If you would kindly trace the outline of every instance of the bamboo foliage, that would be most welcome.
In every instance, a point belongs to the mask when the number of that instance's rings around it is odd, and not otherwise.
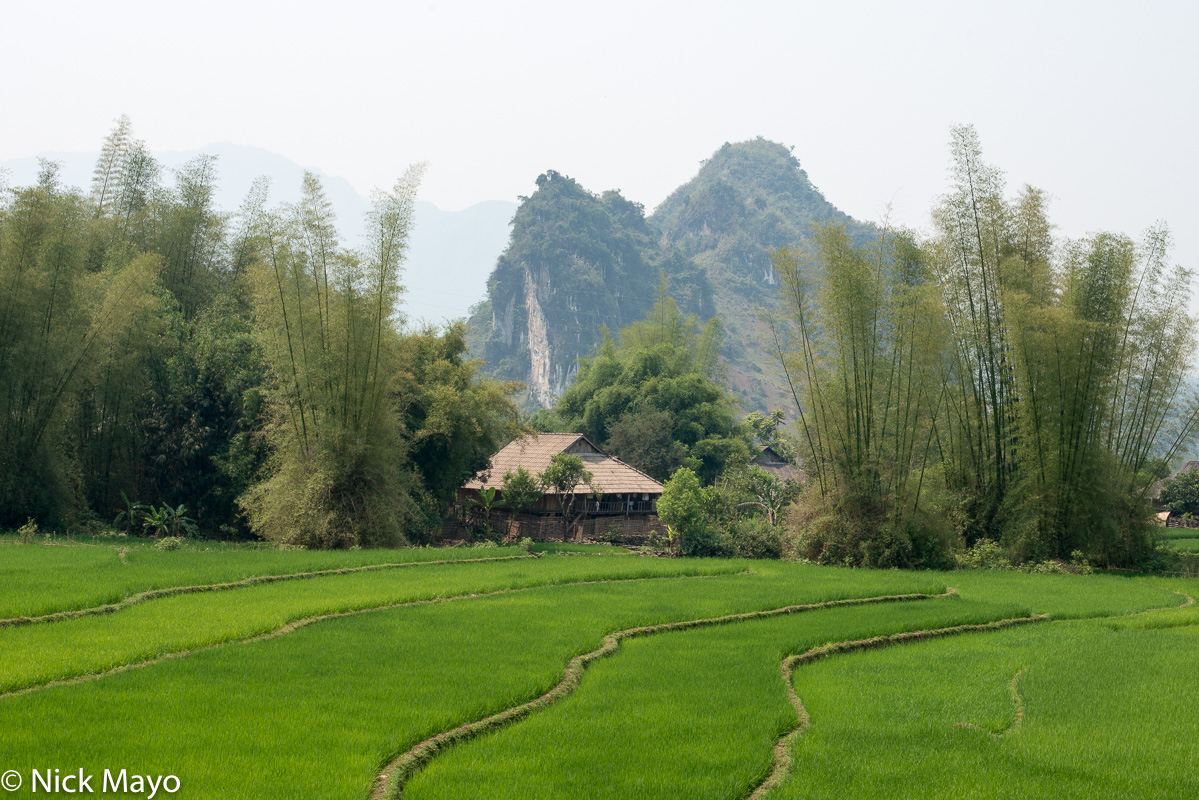
[[[1027,185],[1015,199],[1006,199],[1002,173],[984,162],[974,129],[962,127],[952,130],[953,186],[934,211],[935,233],[920,245],[884,230],[868,248],[856,248],[834,227],[816,231],[812,251],[779,250],[774,256],[790,325],[774,324],[778,353],[795,392],[801,439],[807,443],[809,471],[821,495],[876,506],[865,515],[881,537],[881,509],[889,509],[892,522],[906,509],[917,512],[926,474],[935,473],[939,487],[959,497],[961,531],[969,543],[984,537],[1003,540],[1017,559],[1067,558],[1078,549],[1101,563],[1135,563],[1151,546],[1145,499],[1149,486],[1197,436],[1199,404],[1187,379],[1196,345],[1195,321],[1187,312],[1193,273],[1169,264],[1170,234],[1163,224],[1149,230],[1140,244],[1123,235],[1100,233],[1075,241],[1054,241],[1044,193]]]
[[[112,517],[122,494],[137,501],[189,507],[206,535],[243,535],[246,522],[270,537],[315,546],[394,543],[426,535],[464,481],[513,434],[517,412],[510,399],[515,387],[480,378],[460,328],[400,333],[401,272],[421,168],[414,168],[389,192],[375,194],[366,240],[356,251],[344,247],[318,179],[306,175],[301,200],[292,207],[268,209],[266,180],[257,181],[237,215],[215,209],[216,159],[202,156],[174,171],[172,183],[123,117],[103,144],[88,192],[62,187],[54,164],[44,163],[37,184],[13,190],[0,182],[0,526],[19,525],[31,516],[46,526],[93,527]]]
[[[10,513],[59,513],[55,499],[71,494],[61,489],[66,473],[61,450],[56,446],[74,393],[102,367],[105,354],[117,346],[153,304],[152,288],[162,266],[157,256],[114,253],[94,270],[88,264],[91,209],[85,197],[59,187],[55,165],[46,163],[37,186],[19,190],[0,211],[0,409],[0,488],[14,496],[2,498],[0,505]]]
[[[842,226],[829,226],[816,230],[812,252],[784,248],[774,253],[774,267],[784,289],[786,319],[771,320],[784,369],[794,391],[801,436],[808,452],[806,462],[822,495],[850,494],[872,500],[884,514],[896,520],[919,509],[925,458],[942,404],[942,342],[937,321],[944,315],[938,297],[928,284],[925,265],[910,238],[886,231],[867,248],[854,248]]]
[[[270,433],[277,453],[272,477],[252,490],[245,503],[254,527],[270,537],[332,545],[373,541],[403,542],[402,528],[412,509],[403,503],[405,476],[399,468],[406,448],[392,408],[400,343],[397,307],[402,289],[400,278],[422,167],[411,168],[389,193],[376,192],[367,221],[367,240],[361,252],[341,246],[332,209],[316,176],[306,174],[300,203],[275,213],[255,210],[258,262],[249,268],[255,291],[256,324],[273,377],[276,424]]]
[[[988,518],[1002,501],[1013,465],[1009,444],[1014,419],[1012,362],[1010,357],[1002,265],[1013,237],[1010,210],[1005,201],[1002,173],[982,161],[979,139],[972,127],[954,127],[951,139],[953,187],[933,214],[937,232],[929,262],[941,288],[950,334],[953,394],[950,398],[951,424],[957,431],[951,454],[957,476],[970,482],[969,491],[983,503],[982,518]],[[1026,242],[1034,237],[1015,237]]]

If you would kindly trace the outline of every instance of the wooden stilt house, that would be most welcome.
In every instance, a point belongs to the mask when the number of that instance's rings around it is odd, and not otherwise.
[[[551,491],[544,494],[519,521],[527,532],[542,532],[542,538],[564,538],[569,535],[586,538],[604,538],[604,533],[619,529],[626,538],[634,538],[659,525],[656,515],[656,505],[663,488],[662,484],[637,469],[603,452],[583,434],[540,433],[514,440],[493,456],[489,468],[477,475],[458,491],[459,507],[477,506],[483,490],[494,488],[500,490],[495,500],[502,516],[505,512],[501,488],[505,474],[522,467],[535,476],[543,472],[557,453],[567,453],[579,456],[592,476],[591,482],[576,487],[571,520],[562,520],[560,499]]]

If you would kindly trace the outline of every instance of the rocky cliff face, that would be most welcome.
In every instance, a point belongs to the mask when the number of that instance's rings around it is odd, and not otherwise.
[[[644,316],[652,305],[659,275],[665,275],[670,291],[684,308],[706,318],[712,311],[712,289],[703,273],[677,249],[662,243],[659,235],[646,221],[643,208],[614,192],[593,195],[570,178],[551,171],[537,178],[538,191],[523,200],[514,218],[512,236],[488,282],[487,300],[475,307],[470,321],[472,349],[495,375],[526,383],[528,406],[549,408],[572,381],[579,356],[586,356],[599,341],[605,328],[614,331]]]
[[[761,138],[720,147],[703,165],[697,175],[669,196],[648,220],[642,207],[613,192],[593,195],[572,179],[551,171],[539,177],[536,193],[523,200],[514,218],[511,238],[488,282],[488,298],[473,310],[470,345],[493,374],[526,383],[528,407],[550,407],[574,378],[578,358],[590,354],[605,327],[614,332],[649,312],[660,273],[666,275],[669,291],[683,310],[705,318],[719,313],[726,328],[724,356],[728,378],[746,411],[794,406],[762,316],[775,303],[778,290],[770,255],[777,246],[803,246],[817,223],[843,223],[858,242],[875,235],[872,227],[858,223],[829,203],[810,180],[788,148]]]

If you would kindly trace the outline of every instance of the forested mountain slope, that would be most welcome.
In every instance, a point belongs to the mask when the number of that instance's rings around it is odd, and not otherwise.
[[[772,349],[771,338],[762,320],[762,313],[776,302],[777,284],[771,263],[771,251],[778,247],[804,245],[814,224],[845,223],[853,239],[860,242],[872,235],[872,227],[856,222],[831,204],[812,183],[789,148],[760,137],[754,140],[724,145],[705,161],[697,175],[670,195],[655,211],[649,221],[661,232],[663,245],[677,247],[708,275],[715,287],[715,312],[724,317],[727,333],[725,353],[729,378],[748,411],[793,405]]]
[[[652,306],[660,275],[665,275],[669,291],[683,309],[703,317],[712,315],[712,288],[705,275],[677,249],[659,241],[661,237],[646,221],[643,207],[626,199],[614,190],[596,196],[570,178],[550,170],[537,179],[537,191],[523,200],[514,217],[511,237],[488,282],[487,299],[476,307],[470,321],[472,351],[484,358],[490,370],[500,377],[523,381],[528,388],[527,401],[532,407],[550,407],[569,384],[577,368],[577,358],[587,355],[601,339],[604,328],[615,330],[644,317]]]

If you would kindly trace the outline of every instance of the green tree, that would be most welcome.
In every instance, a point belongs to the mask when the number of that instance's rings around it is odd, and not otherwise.
[[[524,467],[509,471],[502,477],[501,491],[504,504],[517,513],[525,512],[532,508],[544,494],[537,478]]]
[[[966,127],[953,129],[954,185],[935,211],[936,234],[927,243],[885,233],[869,247],[856,247],[843,231],[827,227],[817,232],[815,250],[780,249],[775,255],[788,323],[774,322],[776,348],[794,391],[805,464],[818,491],[805,494],[791,516],[798,551],[810,558],[890,565],[935,564],[955,538],[946,521],[972,541],[999,540],[1015,561],[1069,558],[1077,549],[1099,564],[1135,564],[1151,551],[1145,496],[1159,469],[1196,437],[1199,404],[1185,382],[1196,343],[1195,322],[1185,310],[1193,273],[1167,265],[1171,237],[1163,225],[1151,229],[1140,244],[1125,236],[1101,232],[1073,242],[1054,243],[1043,192],[1027,186],[1013,199],[1006,198],[1002,173],[983,162],[976,132]]]
[[[333,547],[406,543],[410,532],[424,529],[429,521],[421,506],[422,487],[409,459],[408,446],[393,406],[401,339],[394,316],[401,290],[399,279],[421,167],[413,167],[388,194],[376,193],[368,220],[369,240],[363,253],[339,248],[331,209],[316,178],[306,176],[302,202],[287,216],[261,215],[262,259],[250,270],[255,286],[256,329],[271,376],[271,421],[266,432],[272,447],[267,476],[241,499],[254,531],[267,538],[312,546]]]
[[[1193,470],[1178,475],[1164,482],[1159,501],[1175,514],[1188,514],[1194,516],[1199,514],[1199,471]]]
[[[503,503],[512,511],[513,515],[527,512],[543,497],[543,491],[537,477],[523,467],[519,467],[515,470],[510,470],[502,477],[501,492]],[[513,516],[509,516],[509,525],[506,535],[510,533]]]
[[[355,252],[341,247],[330,206],[316,177],[306,176],[301,203],[270,211],[265,180],[257,181],[237,216],[215,209],[216,159],[200,156],[176,172],[173,186],[162,183],[160,167],[123,117],[103,144],[88,194],[61,186],[55,164],[45,163],[36,185],[0,191],[0,526],[34,517],[47,524],[91,525],[121,512],[121,524],[131,524],[129,496],[160,509],[185,507],[206,535],[236,533],[245,523],[273,538],[319,546],[399,542],[422,536],[441,515],[456,491],[517,428],[512,385],[481,379],[466,350],[462,325],[402,333],[400,272],[419,169],[412,171],[392,193],[376,195],[364,248]]]
[[[94,213],[85,197],[60,185],[56,165],[44,161],[37,185],[15,190],[0,210],[0,524],[18,524],[31,516],[48,522],[76,514],[84,508],[86,500],[72,476],[78,466],[76,448],[62,445],[75,439],[70,423],[76,395],[102,374],[106,360],[143,326],[151,324],[155,302],[152,291],[163,261],[156,255],[125,250],[113,253],[93,268],[88,259]]]
[[[545,492],[554,494],[558,502],[564,526],[563,531],[564,540],[577,520],[571,517],[580,486],[590,484],[594,477],[581,457],[575,454],[559,452],[552,457],[550,463],[538,476],[538,481]],[[598,492],[597,487],[592,487],[593,492]]]
[[[755,411],[748,414],[744,419],[756,442],[770,447],[781,456],[789,461],[793,461],[796,457],[795,446],[786,435],[786,413],[780,409],[774,409],[768,415]]]
[[[783,289],[782,314],[771,321],[775,345],[794,397],[804,464],[814,484],[794,525],[806,530],[812,518],[829,518],[833,524],[818,540],[800,534],[802,555],[815,560],[844,560],[845,541],[858,539],[861,530],[903,529],[922,514],[928,451],[934,442],[943,405],[944,312],[921,252],[909,235],[884,230],[876,240],[863,247],[855,246],[841,225],[829,225],[815,230],[813,251],[783,248],[775,252],[775,268]],[[849,560],[871,562],[867,551],[854,544]],[[861,526],[836,509],[853,506],[863,518]],[[769,433],[769,420],[761,420],[757,427]]]
[[[715,532],[708,526],[705,516],[705,495],[699,479],[694,470],[684,467],[677,470],[665,483],[657,508],[659,518],[676,531],[680,538],[680,550],[685,555],[716,555]]]
[[[745,462],[749,456],[747,435],[734,414],[734,401],[721,383],[718,357],[723,333],[718,318],[711,319],[700,329],[694,316],[683,314],[661,284],[658,299],[648,318],[622,329],[617,340],[607,336],[595,354],[581,363],[578,376],[554,409],[561,428],[583,431],[602,448],[661,481],[683,464],[696,470],[708,483],[730,463]]]
[[[408,455],[415,467],[430,501],[427,516],[431,520],[440,518],[455,498],[457,490],[471,477],[487,467],[489,458],[518,433],[518,412],[512,398],[520,389],[519,385],[485,378],[479,374],[478,363],[467,358],[464,324],[457,322],[440,331],[430,328],[405,334],[400,340],[393,399],[402,430],[408,440]]]

